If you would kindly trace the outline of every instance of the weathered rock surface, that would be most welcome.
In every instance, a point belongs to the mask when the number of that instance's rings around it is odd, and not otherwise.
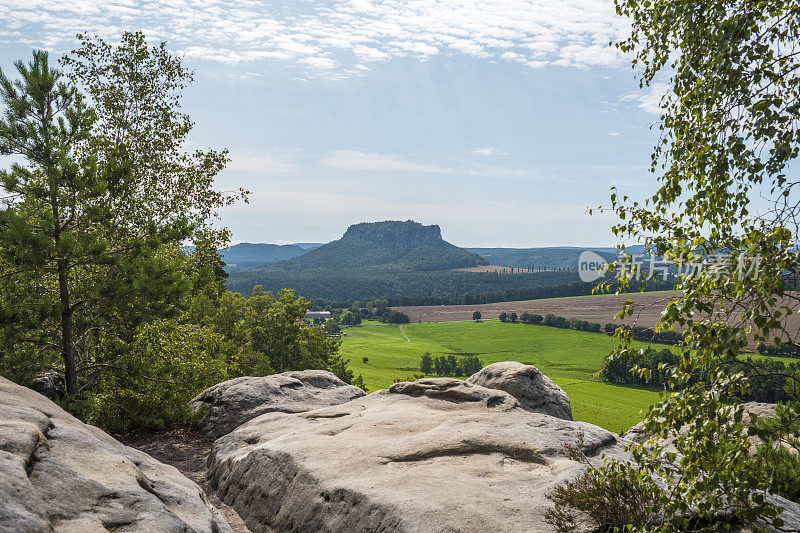
[[[58,372],[52,371],[48,371],[40,374],[32,380],[30,388],[46,397],[50,399],[58,398],[62,397],[65,393],[64,379]]]
[[[0,532],[104,532],[108,531],[189,532],[230,532],[228,524],[206,500],[200,488],[172,467],[161,463],[141,452],[123,445],[97,428],[84,424],[38,393],[0,377]]]
[[[465,381],[488,388],[502,390],[514,396],[525,410],[546,414],[566,420],[572,420],[571,404],[568,396],[562,389],[535,367],[514,361],[494,363],[485,367]]]
[[[593,457],[603,453],[624,458],[623,443],[613,434],[589,423],[575,422],[523,409],[521,402],[506,392],[447,378],[398,383],[387,389],[346,403],[297,414],[267,413],[246,423],[216,441],[209,460],[211,483],[222,500],[235,508],[254,532],[272,527],[279,531],[488,532],[549,531],[542,517],[552,504],[543,496],[561,482],[581,472],[584,466],[561,455],[564,443],[575,443],[580,432],[584,434],[585,452]]]
[[[239,377],[210,387],[191,400],[190,405],[193,410],[206,409],[207,413],[200,421],[199,428],[201,432],[216,438],[226,434],[242,424],[260,415],[271,412],[296,413],[309,411],[317,408],[344,403],[366,395],[362,389],[347,384],[329,372],[320,370],[289,371],[264,377]]]
[[[746,414],[743,420],[745,427],[750,426],[750,420],[748,414],[754,414],[760,419],[774,418],[776,415],[775,410],[776,404],[765,403],[761,402],[748,402],[744,404]],[[643,420],[630,428],[622,437],[626,439],[641,444],[650,438],[652,434],[645,430]],[[671,452],[676,450],[670,445],[675,438],[667,439],[667,447]],[[750,437],[751,443],[755,445],[761,442],[757,437]]]

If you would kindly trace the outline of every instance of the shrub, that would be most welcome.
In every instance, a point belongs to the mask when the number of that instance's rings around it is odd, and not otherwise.
[[[508,314],[505,312],[501,312],[498,317],[501,322],[508,322],[509,318]]]
[[[433,372],[434,367],[432,358],[430,353],[426,351],[421,357],[420,368],[421,372],[425,374],[429,374]]]
[[[434,357],[431,357],[431,354],[426,352],[421,358],[420,370],[426,374],[433,373],[440,376],[469,376],[479,371],[484,366],[478,357],[473,355],[469,356],[457,357],[453,354]]]
[[[343,313],[340,320],[341,325],[348,326],[355,326],[360,325],[362,321],[362,317],[360,315],[350,311],[346,311],[348,312]]]
[[[82,407],[87,421],[115,432],[122,432],[134,429],[161,429],[170,424],[188,422],[191,417],[187,402],[207,387],[227,379],[228,365],[220,350],[219,340],[210,328],[189,324],[179,324],[172,320],[158,320],[140,327],[130,350],[117,361],[103,391],[87,397]]]
[[[661,490],[653,481],[648,474],[640,472],[635,465],[623,462],[604,462],[601,468],[594,468],[584,454],[583,434],[579,434],[577,445],[565,445],[565,454],[571,459],[585,463],[589,468],[576,478],[557,487],[550,493],[545,496],[554,503],[554,507],[546,512],[545,520],[561,533],[569,533],[577,529],[577,516],[575,511],[585,513],[596,523],[598,530],[606,531],[630,525],[636,528],[645,528],[655,525],[663,515],[663,509],[660,503],[663,495]]]
[[[545,315],[543,323],[548,326],[554,327],[565,328],[570,328],[571,324],[566,318],[561,316],[557,316],[552,314]]]
[[[395,310],[391,310],[381,316],[380,321],[385,323],[400,324],[406,324],[410,322],[409,317],[404,313]]]
[[[800,346],[796,344],[783,342],[779,344],[767,344],[760,342],[756,348],[759,354],[771,356],[792,357],[800,357]]]

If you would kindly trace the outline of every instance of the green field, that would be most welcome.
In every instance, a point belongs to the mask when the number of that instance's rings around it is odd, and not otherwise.
[[[647,407],[658,400],[658,392],[651,389],[614,385],[601,382],[591,376],[601,367],[603,359],[615,346],[615,341],[606,335],[534,325],[502,323],[494,319],[482,322],[417,323],[404,325],[403,329],[410,342],[405,339],[397,325],[369,325],[347,329],[342,346],[342,353],[351,359],[351,368],[357,374],[362,374],[369,391],[387,388],[398,378],[403,379],[419,371],[420,356],[427,351],[434,356],[451,354],[462,355],[477,355],[484,364],[511,360],[534,365],[564,389],[570,398],[575,419],[590,422],[615,432],[625,431],[640,420]],[[365,356],[369,359],[368,364],[361,361]]]

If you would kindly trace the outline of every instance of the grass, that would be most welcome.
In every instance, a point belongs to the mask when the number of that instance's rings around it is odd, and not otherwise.
[[[362,374],[369,391],[387,388],[397,379],[404,379],[418,373],[421,354],[429,351],[433,356],[453,354],[462,355],[477,355],[484,364],[511,360],[534,365],[564,389],[571,399],[574,419],[592,423],[618,433],[626,430],[641,420],[648,407],[658,400],[658,392],[651,389],[602,383],[592,376],[601,366],[604,358],[616,345],[614,340],[605,335],[533,325],[502,323],[494,319],[482,322],[413,323],[402,326],[410,342],[405,339],[396,325],[367,325],[357,328],[347,328],[341,350],[350,360],[351,369],[357,374]]]

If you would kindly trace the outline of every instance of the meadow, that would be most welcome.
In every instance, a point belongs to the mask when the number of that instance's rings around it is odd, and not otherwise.
[[[616,345],[614,339],[601,334],[515,323],[501,323],[497,319],[479,322],[415,323],[404,325],[402,330],[396,325],[370,324],[347,329],[342,346],[342,353],[351,360],[350,367],[357,374],[361,373],[370,392],[388,387],[397,379],[411,378],[414,373],[419,373],[420,356],[428,351],[433,355],[476,355],[486,365],[496,362],[512,360],[535,366],[565,390],[571,401],[574,419],[595,424],[617,433],[623,432],[641,420],[648,407],[659,399],[658,390],[604,383],[592,377],[601,367],[604,358]]]

